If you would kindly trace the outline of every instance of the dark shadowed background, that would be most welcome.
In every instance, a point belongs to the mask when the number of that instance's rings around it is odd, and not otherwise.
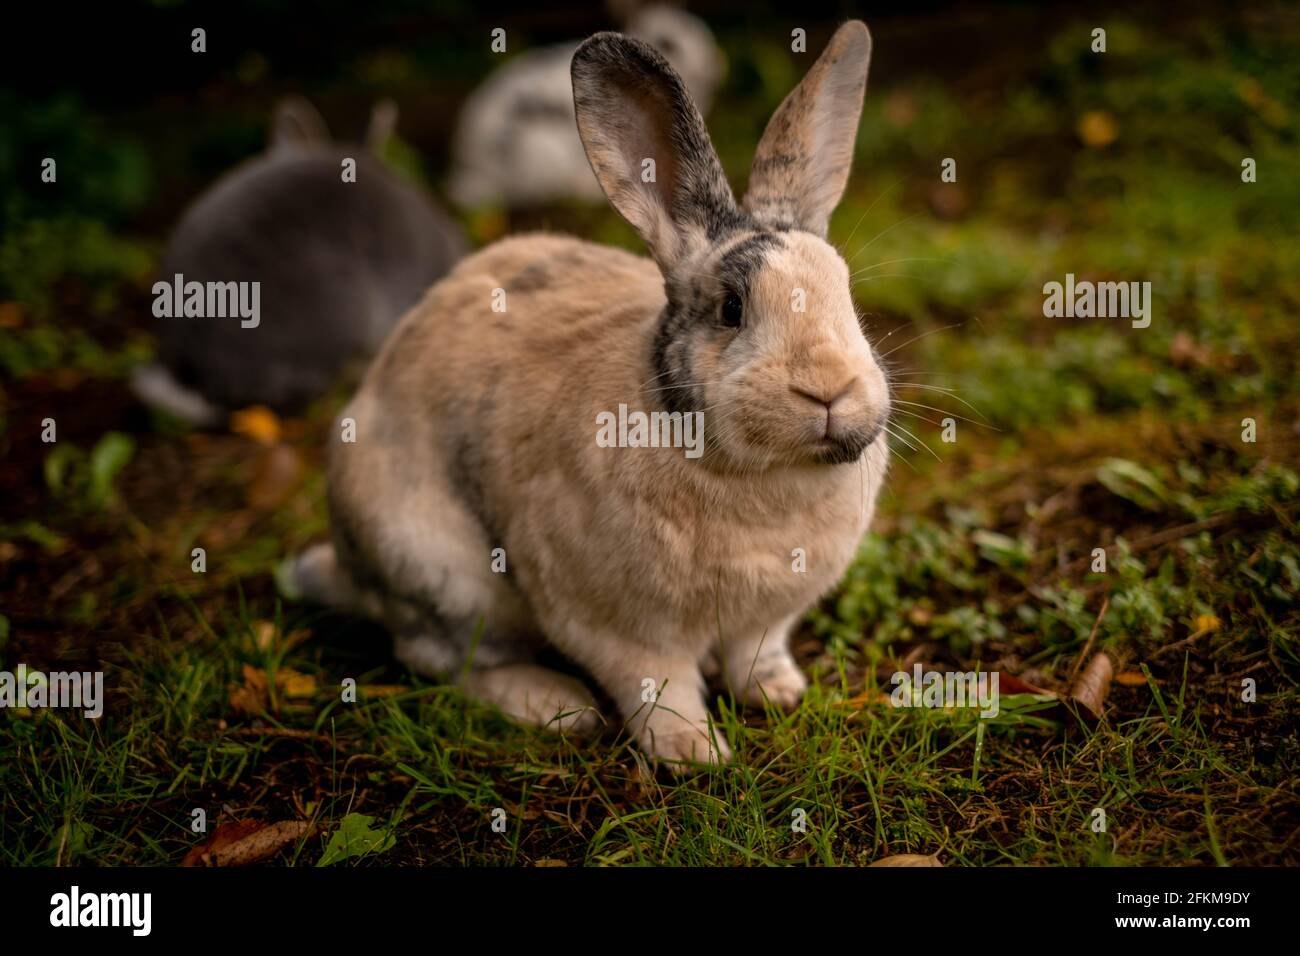
[[[327,533],[321,461],[325,433],[347,385],[298,418],[250,414],[230,430],[198,432],[140,408],[125,384],[130,367],[151,357],[149,293],[168,231],[185,205],[221,172],[263,148],[271,105],[288,92],[307,95],[339,138],[359,138],[373,102],[391,96],[402,116],[383,158],[442,198],[449,139],[460,104],[498,62],[488,32],[506,28],[509,55],[613,26],[605,8],[586,4],[331,2],[120,3],[7,11],[0,77],[0,666],[105,667],[111,692],[102,722],[31,713],[0,715],[0,863],[169,863],[191,848],[190,808],[227,806],[238,820],[319,820],[281,861],[314,862],[342,818],[364,812],[394,845],[362,862],[864,863],[893,852],[927,853],[956,864],[1294,864],[1300,861],[1300,743],[1296,734],[1300,569],[1295,522],[1300,494],[1296,322],[1300,309],[1300,28],[1295,4],[693,3],[726,53],[729,70],[707,122],[738,191],[765,120],[843,18],[864,17],[875,44],[853,178],[830,232],[857,273],[855,295],[868,331],[893,366],[902,430],[877,526],[839,591],[811,613],[794,646],[817,686],[792,716],[719,713],[743,768],[672,784],[647,783],[615,730],[593,749],[520,730],[393,665],[377,628],[280,602],[271,576],[280,559]],[[1095,729],[1045,719],[1028,695],[1010,695],[996,721],[925,710],[892,712],[879,699],[898,667],[989,667],[1065,694],[1086,662],[1083,654],[1108,653],[1117,676]],[[1043,284],[1065,277],[1153,283],[1153,324],[1043,317]],[[524,227],[547,226],[638,249],[637,239],[609,208],[564,203],[525,213],[487,208],[457,214],[475,246]],[[336,686],[347,675],[372,689],[354,711],[339,708]],[[499,841],[481,823],[498,805],[521,823]],[[818,821],[810,836],[791,839],[788,807],[799,805]],[[42,157],[58,156],[58,184],[39,182]],[[1098,805],[1115,821],[1109,834],[1087,826]],[[790,53],[793,28],[808,30],[808,56]],[[58,445],[39,441],[44,419],[59,421]],[[193,27],[207,30],[207,53],[189,52]],[[205,574],[190,571],[194,546],[211,555]],[[1107,53],[1089,49],[1095,27],[1107,30]],[[939,180],[946,157],[957,159],[957,182]],[[1092,572],[1094,548],[1106,550],[1107,572]]]

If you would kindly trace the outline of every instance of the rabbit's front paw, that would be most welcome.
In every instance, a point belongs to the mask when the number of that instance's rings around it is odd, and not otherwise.
[[[705,685],[698,666],[699,654],[690,649],[674,648],[670,636],[660,640],[658,650],[650,651],[634,642],[625,641],[619,646],[617,637],[606,637],[606,649],[612,644],[619,647],[617,654],[606,650],[588,657],[593,672],[617,703],[640,750],[657,763],[668,764],[676,770],[684,770],[688,764],[719,764],[731,761],[731,751],[720,729],[712,725],[704,697]],[[585,647],[597,646],[597,635],[578,632],[570,636],[570,644],[580,651]]]
[[[808,681],[788,652],[780,651],[755,660],[746,660],[742,657],[729,662],[728,677],[733,694],[743,703],[755,707],[763,707],[767,700],[782,710],[789,711],[797,707],[808,685]]]
[[[750,682],[743,697],[744,702],[756,706],[762,706],[765,698],[782,710],[789,711],[797,707],[808,686],[808,681],[791,658],[776,660],[762,675],[756,675]]]
[[[574,678],[530,663],[519,663],[480,670],[471,670],[462,680],[462,687],[473,696],[497,706],[509,716],[519,721],[556,731],[581,735],[593,734],[600,727],[600,717],[593,697],[584,685]]]
[[[724,764],[730,762],[732,754],[729,745],[719,729],[708,724],[683,726],[679,719],[673,718],[671,724],[654,727],[654,720],[639,734],[639,742],[642,749],[655,760],[672,766],[673,770],[684,770],[688,764]]]

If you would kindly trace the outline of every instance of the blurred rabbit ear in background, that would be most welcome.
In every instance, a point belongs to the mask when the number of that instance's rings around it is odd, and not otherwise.
[[[525,51],[492,73],[466,101],[459,116],[453,143],[453,167],[447,190],[454,203],[467,208],[488,205],[528,207],[569,200],[600,204],[605,199],[590,168],[576,129],[570,73],[571,58],[579,43],[575,41]],[[702,113],[707,110],[725,70],[725,61],[708,26],[693,14],[661,4],[641,5],[612,0],[608,9],[626,32],[656,47],[682,77]]]
[[[380,153],[384,145],[395,133],[399,117],[399,109],[393,100],[385,98],[376,103],[372,109],[365,138],[365,146],[376,154]]]
[[[330,142],[329,130],[322,116],[308,100],[298,95],[291,95],[281,99],[276,105],[272,117],[270,133],[270,148],[275,149],[321,146]]]
[[[636,10],[627,20],[623,32],[656,48],[669,62],[685,82],[701,113],[707,114],[714,95],[725,73],[726,60],[716,43],[713,33],[702,19],[686,11],[662,4],[653,4]]]

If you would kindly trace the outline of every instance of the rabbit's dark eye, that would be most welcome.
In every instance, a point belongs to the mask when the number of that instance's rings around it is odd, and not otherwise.
[[[724,326],[730,328],[740,328],[742,321],[744,308],[743,303],[739,296],[729,293],[723,300],[721,308],[721,321]]]

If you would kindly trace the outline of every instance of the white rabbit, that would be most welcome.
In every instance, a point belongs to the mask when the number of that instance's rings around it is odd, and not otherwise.
[[[578,127],[592,166],[612,204],[643,235],[654,259],[557,235],[527,235],[500,241],[463,261],[402,320],[342,415],[330,448],[329,489],[333,544],[313,546],[288,569],[299,593],[386,621],[399,658],[420,672],[461,676],[465,689],[521,719],[579,731],[597,722],[592,696],[580,681],[536,665],[533,651],[548,641],[600,682],[646,753],[668,762],[727,759],[729,746],[710,723],[700,663],[715,653],[728,686],[744,702],[795,707],[807,685],[786,644],[802,614],[840,579],[871,519],[887,460],[888,382],[858,322],[845,261],[823,237],[848,178],[872,43],[863,22],[845,23],[771,120],[758,148],[743,206],[736,204],[699,113],[677,74],[651,46],[614,33],[599,33],[579,46],[572,63]],[[597,424],[622,404],[639,411],[704,415],[705,452],[696,458],[675,447],[601,447]],[[655,160],[656,177],[643,179],[646,158]]]
[[[331,144],[323,119],[305,99],[290,96],[276,106],[269,150],[226,173],[186,210],[169,241],[161,268],[165,283],[182,274],[185,282],[258,282],[261,316],[250,327],[229,318],[163,316],[154,321],[161,363],[136,369],[131,384],[141,400],[200,426],[218,425],[229,411],[260,403],[289,413],[325,393],[346,364],[371,357],[406,310],[460,257],[466,245],[458,227],[420,188],[388,170],[369,149]],[[366,145],[377,148],[392,132],[398,113],[392,101],[381,101],[372,112]],[[343,181],[341,164],[346,157],[356,161],[356,181]]]
[[[490,203],[520,208],[570,198],[596,203],[603,198],[576,133],[569,67],[577,42],[539,48],[516,57],[494,72],[467,100],[461,111],[453,143],[454,167],[447,191],[455,203],[468,207]],[[633,13],[625,33],[648,42],[662,52],[685,81],[699,108],[705,112],[723,72],[723,60],[708,25],[688,12],[656,4]]]

